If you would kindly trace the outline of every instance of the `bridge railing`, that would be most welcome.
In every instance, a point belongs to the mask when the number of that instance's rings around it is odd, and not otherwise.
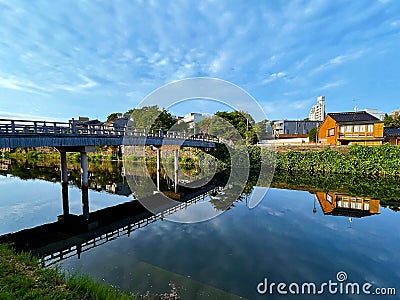
[[[80,135],[103,136],[122,136],[153,137],[191,140],[213,142],[219,142],[218,138],[210,136],[207,134],[195,134],[195,135],[184,132],[173,131],[151,130],[144,128],[133,128],[129,126],[116,127],[105,123],[98,123],[92,124],[78,121],[62,122],[37,121],[27,120],[20,120],[0,119],[0,135]]]
[[[179,139],[192,140],[212,142],[219,142],[218,138],[211,136],[207,134],[193,134],[185,132],[176,131],[172,131],[154,130],[150,130],[146,128],[129,128],[128,126],[126,136],[139,136],[154,137],[158,137],[174,139]]]
[[[67,134],[90,135],[125,135],[125,129],[117,129],[101,123],[93,124],[89,124],[77,121],[69,122],[54,122],[42,121],[20,120],[16,120],[0,119],[0,134],[16,135],[19,134]]]

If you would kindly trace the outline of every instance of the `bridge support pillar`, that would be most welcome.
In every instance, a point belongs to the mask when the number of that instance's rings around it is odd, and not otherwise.
[[[88,172],[87,153],[85,152],[81,152],[81,175],[82,195],[82,204],[83,216],[85,220],[89,220],[89,211],[88,190]]]
[[[160,184],[161,168],[161,161],[160,163],[161,157],[161,150],[160,148],[156,148],[157,158],[157,190],[160,191]]]
[[[83,217],[85,221],[89,220],[89,207],[88,190],[88,186],[82,186],[82,205]]]
[[[174,151],[174,185],[175,193],[178,193],[179,191],[178,179],[179,165],[179,151],[180,150],[176,149]]]
[[[87,157],[87,153],[85,152],[81,152],[81,180],[82,186],[88,186],[88,168]]]
[[[66,154],[65,150],[60,152],[61,162],[61,175],[62,191],[63,211],[63,215],[65,216],[69,215],[69,205],[68,186],[68,171],[66,158]]]

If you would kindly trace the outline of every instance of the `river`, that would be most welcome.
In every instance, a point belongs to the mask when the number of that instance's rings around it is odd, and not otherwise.
[[[376,299],[397,299],[400,289],[400,229],[399,201],[388,199],[377,199],[377,194],[368,195],[369,191],[382,189],[378,180],[372,180],[367,190],[360,190],[360,195],[354,195],[354,179],[353,186],[336,190],[326,190],[289,183],[282,183],[283,178],[297,176],[280,174],[279,182],[275,181],[259,205],[251,210],[246,203],[251,194],[244,194],[219,216],[207,221],[191,224],[176,223],[162,218],[133,227],[126,231],[126,224],[120,224],[125,230],[113,230],[105,240],[99,240],[86,249],[82,248],[79,255],[68,255],[53,260],[61,269],[72,273],[77,271],[89,275],[98,281],[140,294],[168,292],[174,284],[182,299],[309,299],[310,295],[301,295],[303,283],[313,283],[316,287],[316,293],[321,290],[323,299],[365,299],[365,294],[355,295],[346,291],[345,283],[357,283],[361,289],[366,282],[372,285],[366,292],[391,291],[385,288],[396,288],[397,296],[376,296]],[[0,236],[48,224],[54,224],[63,213],[61,186],[58,165],[51,163],[34,163],[9,161],[3,163],[0,178]],[[126,184],[122,166],[117,163],[99,163],[91,166],[90,175],[89,204],[90,212],[104,211],[98,222],[107,222],[107,213],[116,212],[107,208],[137,202]],[[79,165],[70,163],[69,202],[69,214],[82,215],[81,194],[79,187]],[[336,296],[328,290],[329,281],[337,284]],[[212,197],[208,191],[201,201],[209,202]],[[392,184],[391,195],[398,190],[395,179]],[[60,239],[64,243],[75,236],[71,235]],[[41,237],[29,236],[30,242]],[[133,218],[138,221],[138,216],[123,216]],[[277,286],[281,283],[282,290],[278,291]],[[214,210],[219,206],[213,203]]]

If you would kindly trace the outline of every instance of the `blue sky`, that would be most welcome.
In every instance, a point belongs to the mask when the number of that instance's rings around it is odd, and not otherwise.
[[[80,115],[103,119],[111,112],[124,111],[136,106],[144,97],[155,89],[174,80],[200,76],[214,77],[229,81],[245,89],[260,103],[269,119],[290,119],[305,118],[319,95],[326,95],[326,112],[351,111],[356,104],[360,108],[375,108],[387,112],[400,108],[400,1],[393,0],[337,1],[316,0],[312,1],[225,1],[221,0],[209,1],[93,1],[63,0],[53,1],[16,1],[0,0],[0,118],[30,118],[50,120],[66,120]],[[183,114],[191,111],[210,112],[201,100],[197,105],[192,103],[172,112]]]

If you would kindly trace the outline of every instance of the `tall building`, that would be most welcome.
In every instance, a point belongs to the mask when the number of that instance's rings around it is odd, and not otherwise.
[[[309,120],[312,121],[323,121],[325,118],[325,96],[319,96],[317,99],[317,104],[312,107],[309,114]]]

